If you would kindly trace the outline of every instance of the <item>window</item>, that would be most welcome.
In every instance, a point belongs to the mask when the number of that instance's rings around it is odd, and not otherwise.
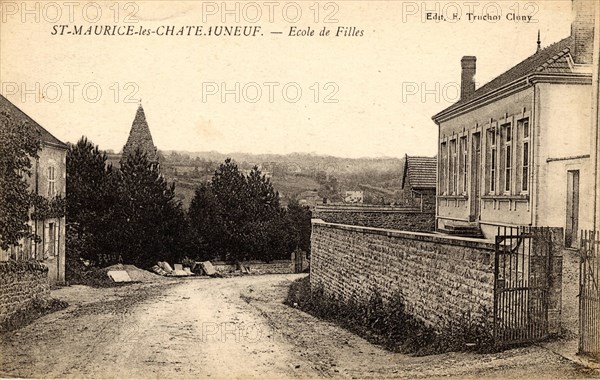
[[[56,171],[55,167],[51,166],[47,168],[48,189],[48,197],[52,197],[56,195]]]
[[[450,141],[450,163],[449,167],[450,171],[450,190],[451,194],[457,194],[458,176],[458,172],[457,168],[458,162],[457,141],[455,139]]]
[[[506,124],[502,126],[502,132],[504,140],[504,174],[504,191],[508,193],[511,191],[512,161],[512,129],[510,124]]]
[[[467,136],[465,136],[460,138],[460,149],[461,155],[460,164],[461,184],[461,188],[460,190],[462,194],[467,194],[467,159],[468,155],[467,140]]]
[[[490,129],[488,133],[488,137],[490,148],[490,164],[489,171],[490,169],[489,182],[489,193],[494,193],[496,189],[496,182],[497,160],[497,156],[496,133],[496,129]]]
[[[521,149],[522,150],[521,154],[521,192],[528,192],[529,176],[529,138],[530,134],[529,121],[528,119],[523,119],[518,122],[518,126],[519,132],[522,138]]]
[[[439,171],[440,175],[439,183],[440,187],[440,195],[446,194],[447,190],[447,183],[446,185],[447,178],[448,162],[447,158],[448,154],[447,147],[447,143],[443,142],[440,149],[441,155],[441,166]]]

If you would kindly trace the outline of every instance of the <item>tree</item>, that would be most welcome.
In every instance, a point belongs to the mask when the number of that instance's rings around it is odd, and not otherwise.
[[[189,218],[192,252],[196,252],[194,259],[205,260],[217,259],[225,254],[222,237],[224,233],[223,228],[223,222],[220,217],[221,215],[218,202],[212,191],[211,186],[206,183],[202,183],[196,190],[188,211],[188,218]]]
[[[287,210],[287,218],[289,222],[290,234],[289,240],[291,247],[287,250],[293,251],[298,248],[310,254],[311,236],[312,229],[311,222],[312,214],[309,207],[300,205],[297,200],[293,200],[288,203]]]
[[[246,247],[249,255],[253,258],[258,258],[268,262],[274,259],[280,258],[285,252],[286,242],[285,211],[281,208],[278,195],[269,179],[255,166],[251,171],[246,178],[247,195],[246,197],[248,212],[248,220],[245,225],[247,238]]]
[[[169,185],[161,174],[157,163],[149,161],[144,153],[138,149],[133,154],[123,158],[116,180],[118,198],[116,206],[113,211],[113,223],[115,227],[112,231],[113,235],[108,238],[114,243],[110,250],[121,256],[124,262],[134,264],[143,267],[150,267],[160,260],[175,262],[179,261],[187,251],[188,228],[186,219],[180,202],[175,199],[174,184]]]
[[[66,252],[68,258],[86,258],[96,262],[111,261],[103,259],[107,245],[106,238],[113,227],[111,217],[112,210],[117,200],[114,183],[110,178],[113,174],[112,166],[106,166],[107,156],[83,136],[75,145],[71,145],[67,153],[67,190],[66,194],[67,208],[67,233]]]
[[[5,250],[18,244],[21,239],[28,237],[34,237],[27,223],[29,219],[29,213],[34,197],[29,190],[28,179],[31,175],[31,160],[37,159],[41,144],[41,140],[37,130],[29,124],[16,122],[7,112],[1,112],[0,117],[0,248]]]
[[[280,258],[286,258],[297,245],[291,244],[288,238],[291,228],[285,209],[281,207],[278,194],[269,179],[255,166],[246,177],[242,174],[237,166],[231,159],[227,159],[216,171],[210,184],[203,184],[197,189],[189,210],[189,218],[197,248],[198,254],[203,255],[210,253],[232,262],[254,259],[269,261]]]
[[[247,191],[246,180],[244,176],[239,170],[237,166],[229,157],[225,162],[218,167],[213,176],[211,183],[211,191],[215,198],[217,203],[216,211],[218,213],[215,219],[220,221],[221,237],[222,241],[218,248],[221,252],[222,257],[230,261],[239,261],[247,258],[245,243],[249,238],[246,225],[250,222],[249,215],[249,195]]]

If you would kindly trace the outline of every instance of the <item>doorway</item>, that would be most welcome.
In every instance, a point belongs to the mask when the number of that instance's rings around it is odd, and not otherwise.
[[[48,228],[48,256],[53,257],[55,254],[56,237],[55,224],[53,223],[49,223]]]
[[[566,216],[565,239],[565,246],[572,248],[578,246],[577,242],[579,223],[579,183],[580,181],[579,170],[571,170],[567,172],[567,199]]]
[[[470,221],[478,221],[480,218],[480,205],[481,191],[480,187],[481,179],[481,148],[480,133],[474,133],[472,136],[471,163],[471,168],[470,207]]]

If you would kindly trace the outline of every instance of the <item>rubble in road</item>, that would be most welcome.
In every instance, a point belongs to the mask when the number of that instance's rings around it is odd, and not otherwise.
[[[111,270],[107,272],[107,275],[115,282],[130,282],[132,281],[127,271],[123,270]]]
[[[184,260],[182,264],[178,263],[171,264],[165,261],[159,261],[148,270],[141,269],[133,265],[125,264],[118,264],[103,268],[97,268],[92,271],[98,272],[98,276],[102,277],[107,284],[102,284],[102,286],[111,286],[124,284],[132,282],[152,282],[172,277],[211,277],[215,278],[226,277],[232,277],[240,275],[280,273],[288,270],[289,264],[287,261],[270,263],[254,262],[240,262],[233,264],[222,262],[200,261]],[[93,269],[86,268],[89,272]]]
[[[219,276],[210,262],[193,262],[191,266],[185,266],[182,264],[173,264],[173,267],[167,262],[160,261],[150,269],[158,275],[162,276],[171,277],[207,276]]]
[[[107,275],[111,278],[116,282],[152,282],[163,279],[161,277],[153,273],[139,268],[134,265],[126,264],[116,264],[103,269],[107,271]],[[120,280],[114,280],[115,271],[117,274],[117,276],[123,276],[123,280],[119,277]],[[125,275],[129,277],[130,281],[123,281]],[[124,274],[120,272],[125,272]]]
[[[205,274],[209,276],[213,276],[217,275],[217,271],[216,270],[210,261],[203,261],[205,262],[200,262],[198,263],[201,267]]]
[[[67,283],[70,285],[86,285],[94,287],[111,287],[125,285],[137,282],[147,283],[166,280],[164,278],[153,273],[139,268],[133,265],[123,264],[117,264],[103,268],[92,266],[87,266],[79,260],[69,260],[66,266],[67,274]],[[125,278],[125,272],[129,279]]]

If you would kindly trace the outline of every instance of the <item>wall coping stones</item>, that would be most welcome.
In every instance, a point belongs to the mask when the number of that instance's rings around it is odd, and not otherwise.
[[[431,211],[421,211],[421,209],[417,207],[393,206],[371,205],[350,205],[341,204],[337,205],[317,205],[314,212],[349,212],[372,213],[431,213]]]
[[[9,261],[0,261],[0,273],[12,272],[37,271],[44,272],[48,272],[49,268],[43,263],[35,260],[18,261],[10,259]]]
[[[489,240],[472,238],[460,237],[444,235],[437,233],[430,233],[414,232],[359,226],[325,222],[323,219],[311,219],[313,227],[317,226],[337,229],[360,233],[380,235],[397,238],[414,240],[424,242],[460,246],[479,249],[494,252],[495,248],[495,244]]]

